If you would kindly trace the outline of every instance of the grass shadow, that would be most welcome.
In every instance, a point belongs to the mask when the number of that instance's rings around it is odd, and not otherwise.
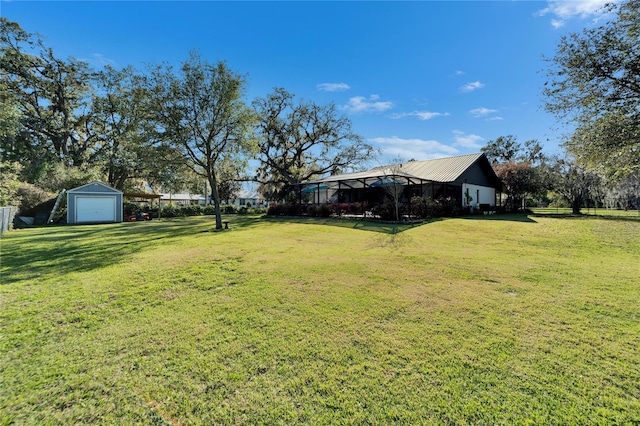
[[[84,272],[108,266],[120,262],[127,257],[152,248],[161,241],[165,242],[199,234],[206,230],[213,230],[215,226],[215,218],[209,215],[191,218],[176,218],[139,222],[96,225],[70,225],[16,230],[4,235],[0,243],[0,286],[24,280],[36,279],[73,272]],[[257,216],[234,216],[223,219],[230,222],[230,231],[241,228],[250,228],[259,224],[261,219]]]
[[[398,234],[411,229],[442,220],[444,218],[436,218],[414,223],[406,222],[388,222],[368,220],[365,219],[325,218],[286,216],[263,216],[263,222],[268,223],[287,223],[310,224],[331,226],[392,235]]]
[[[611,221],[623,222],[640,223],[640,216],[628,215],[606,214],[581,214],[577,215],[572,213],[559,213],[535,212],[529,215],[535,217],[539,217],[569,220],[586,220],[593,219]]]
[[[511,213],[509,214],[481,215],[431,218],[416,222],[388,222],[363,219],[341,218],[321,218],[298,216],[263,216],[263,222],[270,222],[274,223],[281,222],[307,224],[314,224],[354,229],[391,235],[398,234],[411,229],[450,219],[478,220],[501,221],[506,221],[526,223],[537,223],[525,213]]]
[[[470,220],[485,221],[483,220],[492,221],[504,221],[524,223],[537,223],[534,219],[530,218],[531,214],[523,213],[499,213],[501,214],[486,215],[482,215],[460,216],[461,219]]]

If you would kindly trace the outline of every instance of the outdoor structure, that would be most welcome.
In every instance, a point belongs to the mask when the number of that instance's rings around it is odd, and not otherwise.
[[[390,195],[395,196],[400,203],[408,203],[412,197],[417,196],[434,199],[451,197],[456,200],[460,208],[481,209],[488,209],[497,205],[497,194],[502,192],[503,184],[496,175],[484,153],[478,153],[459,156],[420,161],[412,161],[400,164],[375,168],[367,171],[330,176],[301,184],[300,189],[300,200],[313,204],[320,204],[329,202],[344,203],[366,203],[371,206],[382,203]]]
[[[180,205],[184,206],[193,205],[206,205],[210,198],[211,197],[206,197],[202,194],[176,193],[160,193],[160,206],[173,205]]]
[[[265,205],[266,201],[262,195],[255,191],[241,190],[235,195],[235,199],[228,200],[228,203],[239,207],[245,207],[243,206],[254,207],[260,207]]]
[[[93,182],[67,191],[67,223],[71,224],[82,223],[105,223],[122,222],[123,218],[123,193],[105,184],[98,182]]]
[[[144,212],[151,214],[151,211],[154,207],[154,202],[157,206],[157,217],[160,218],[161,216],[161,207],[160,203],[161,195],[157,194],[142,192],[129,192],[123,194],[126,202],[137,204],[140,209]],[[126,206],[125,208],[123,220],[127,220],[127,215],[134,212],[128,211]]]

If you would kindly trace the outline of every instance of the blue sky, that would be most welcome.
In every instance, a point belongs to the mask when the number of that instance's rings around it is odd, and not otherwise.
[[[193,48],[212,63],[223,59],[236,72],[247,75],[247,102],[266,95],[275,87],[282,87],[304,99],[323,104],[333,102],[352,120],[354,130],[383,152],[371,165],[384,164],[395,158],[418,160],[476,152],[490,140],[510,133],[522,141],[537,138],[549,153],[558,153],[563,131],[554,118],[543,110],[542,88],[546,77],[544,56],[553,57],[559,37],[595,24],[604,0],[532,1],[294,2],[227,2],[207,1],[187,2],[1,1],[0,15],[18,22],[26,31],[39,33],[58,56],[81,58],[97,68],[107,63],[119,68],[129,65],[142,69],[146,63],[181,63]]]

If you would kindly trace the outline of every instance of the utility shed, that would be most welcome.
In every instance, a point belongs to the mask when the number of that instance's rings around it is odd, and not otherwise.
[[[107,223],[122,222],[123,218],[123,193],[107,185],[100,182],[93,182],[67,191],[67,223],[71,224],[88,223]]]

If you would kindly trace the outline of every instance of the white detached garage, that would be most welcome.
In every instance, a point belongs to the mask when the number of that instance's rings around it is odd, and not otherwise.
[[[67,191],[67,223],[71,224],[88,223],[107,223],[122,222],[123,218],[123,193],[109,186],[99,182],[94,182]]]

